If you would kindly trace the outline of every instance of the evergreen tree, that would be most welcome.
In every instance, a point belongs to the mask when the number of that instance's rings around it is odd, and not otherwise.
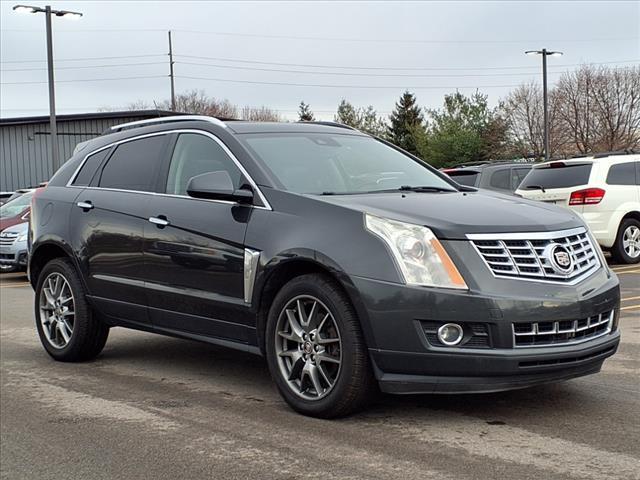
[[[299,107],[298,113],[299,117],[299,121],[315,121],[315,118],[313,113],[310,108],[310,106],[303,101],[301,101]]]
[[[343,99],[340,104],[334,117],[334,121],[342,124],[347,125],[372,135],[384,137],[386,133],[387,126],[383,118],[379,117],[372,105],[365,108],[356,108],[349,102]]]
[[[337,112],[334,118],[335,122],[350,126],[354,128],[359,128],[358,114],[355,108],[351,103],[344,99],[343,98],[338,107]]]
[[[416,96],[406,90],[395,105],[394,110],[390,116],[390,124],[387,130],[389,140],[396,145],[413,154],[418,154],[416,138],[417,129],[424,129],[424,119],[420,108],[416,103]]]

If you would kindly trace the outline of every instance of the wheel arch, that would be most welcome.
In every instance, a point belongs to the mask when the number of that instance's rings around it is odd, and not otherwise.
[[[67,258],[73,261],[73,256],[70,248],[66,243],[50,239],[38,243],[30,253],[28,265],[28,275],[31,285],[35,290],[40,273],[46,264],[50,261],[56,258]]]
[[[328,276],[340,287],[350,301],[356,311],[368,348],[373,347],[373,336],[369,328],[368,317],[363,303],[357,290],[346,273],[332,260],[319,252],[307,251],[298,251],[294,252],[286,252],[272,259],[264,265],[259,276],[256,280],[256,289],[253,301],[256,306],[256,329],[257,343],[261,352],[265,354],[265,331],[269,309],[279,290],[287,283],[298,276],[315,273]]]

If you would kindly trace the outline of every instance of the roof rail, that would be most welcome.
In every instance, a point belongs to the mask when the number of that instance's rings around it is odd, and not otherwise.
[[[583,154],[574,155],[568,158],[570,159],[587,158],[592,158],[596,159],[603,158],[610,156],[619,155],[627,155],[636,154],[640,153],[640,151],[635,150],[632,148],[621,150],[616,151],[600,152],[594,152]]]
[[[299,121],[295,123],[304,123],[320,125],[330,126],[347,129],[355,131],[360,131],[355,128],[348,125],[337,122],[329,121]]]
[[[158,124],[182,121],[205,121],[226,128],[226,124],[217,118],[209,116],[197,115],[177,115],[173,116],[168,116],[130,122],[113,126],[109,129],[113,132],[118,132],[129,129]]]

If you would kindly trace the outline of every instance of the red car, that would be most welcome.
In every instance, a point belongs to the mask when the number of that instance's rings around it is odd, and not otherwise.
[[[32,197],[38,189],[26,189],[15,192],[19,194],[6,203],[0,206],[0,231],[12,226],[29,220],[31,201]]]

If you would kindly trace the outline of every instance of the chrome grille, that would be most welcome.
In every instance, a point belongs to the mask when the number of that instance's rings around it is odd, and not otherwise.
[[[615,311],[612,310],[601,314],[578,320],[572,320],[547,322],[512,323],[514,347],[534,347],[576,343],[592,339],[606,334],[611,331]]]
[[[467,236],[488,267],[494,275],[502,277],[516,277],[533,280],[550,281],[565,283],[575,283],[596,270],[600,265],[598,254],[587,232],[584,228],[556,232],[509,234],[484,234]],[[553,245],[559,245],[565,248],[571,257],[573,268],[569,273],[563,273],[555,269],[549,254]]]
[[[15,241],[19,235],[17,234],[19,233],[11,232],[3,232],[5,233],[0,233],[0,247],[12,246]]]

